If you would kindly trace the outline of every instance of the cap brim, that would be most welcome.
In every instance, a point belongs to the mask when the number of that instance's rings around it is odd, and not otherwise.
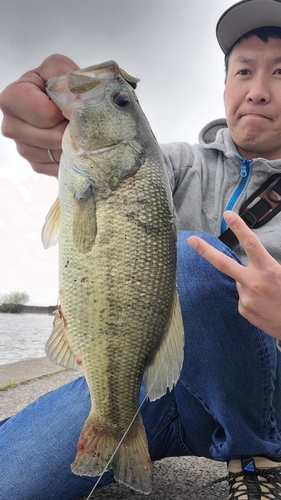
[[[245,0],[235,4],[226,11],[220,18],[217,24],[216,33],[219,44],[225,54],[228,54],[231,49],[241,36],[256,28],[266,26],[274,26],[281,27],[281,0]]]

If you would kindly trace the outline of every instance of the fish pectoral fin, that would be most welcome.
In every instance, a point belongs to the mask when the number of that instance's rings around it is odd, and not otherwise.
[[[83,197],[79,198],[75,197],[74,209],[73,226],[73,240],[75,245],[80,252],[85,253],[89,252],[92,248],[95,241],[97,231],[96,216],[96,210],[94,197],[92,192],[88,190],[89,192],[83,194]]]
[[[45,223],[42,230],[41,236],[44,248],[46,249],[54,245],[58,242],[60,225],[60,206],[59,199],[57,198],[48,213],[46,217]]]
[[[172,309],[171,319],[157,351],[146,367],[144,377],[146,392],[148,399],[152,401],[159,398],[166,393],[168,387],[170,391],[177,382],[179,378],[183,362],[184,352],[184,331],[181,311],[179,299],[177,291],[175,291],[174,302]]]
[[[147,494],[151,493],[152,487],[152,468],[145,431],[140,415],[136,417],[127,433],[119,439],[111,433],[108,427],[104,429],[92,410],[85,423],[81,433],[77,447],[78,451],[75,460],[70,468],[74,474],[94,477],[102,474],[107,470],[114,469],[114,478],[119,482],[137,491]]]
[[[63,316],[61,311],[60,306],[56,312],[53,324],[53,330],[51,335],[49,339],[46,344],[45,349],[46,355],[55,363],[65,368],[73,370],[81,370],[81,366],[78,365],[76,361],[77,358],[72,350],[66,337],[65,330],[65,324]]]

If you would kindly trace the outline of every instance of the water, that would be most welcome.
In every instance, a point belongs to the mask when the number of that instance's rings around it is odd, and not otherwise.
[[[44,346],[50,336],[52,329],[52,324],[54,319],[54,315],[40,314],[2,314],[0,316],[0,365],[11,363],[28,359],[45,356]]]

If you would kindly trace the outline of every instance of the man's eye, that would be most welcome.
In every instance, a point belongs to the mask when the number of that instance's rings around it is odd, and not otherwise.
[[[281,75],[281,68],[280,68],[276,70],[275,70],[274,74]]]
[[[237,74],[243,76],[245,76],[249,74],[249,70],[244,69],[239,71],[238,70]]]

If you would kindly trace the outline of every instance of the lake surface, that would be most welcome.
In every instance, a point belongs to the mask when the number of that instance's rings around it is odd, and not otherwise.
[[[7,314],[0,313],[0,365],[4,365],[10,363],[45,356],[44,346],[51,334],[54,316],[45,314]]]

